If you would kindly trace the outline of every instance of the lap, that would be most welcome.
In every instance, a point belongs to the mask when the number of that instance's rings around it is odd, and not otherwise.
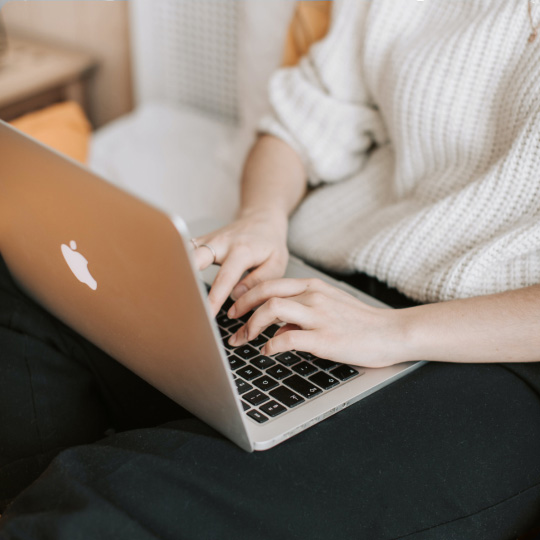
[[[0,256],[0,512],[6,503],[41,473],[53,457],[64,448],[96,441],[111,429],[120,430],[148,426],[185,415],[183,410],[44,310],[17,287]]]
[[[540,500],[540,402],[536,392],[502,365],[429,364],[406,378],[395,383],[342,412],[269,451],[247,454],[195,419],[186,419],[153,428],[120,433],[94,444],[66,450],[55,459],[45,474],[15,501],[0,522],[0,539],[53,535],[57,538],[103,538],[123,536],[131,538],[367,538],[371,540],[407,537],[413,539],[442,538],[512,538],[533,527]]]

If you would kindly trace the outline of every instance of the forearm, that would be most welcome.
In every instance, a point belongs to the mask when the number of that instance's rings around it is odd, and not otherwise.
[[[479,363],[496,362],[527,362],[540,361],[540,284],[530,287],[498,294],[426,305],[403,310],[400,314],[403,333],[403,360],[424,360]]]
[[[304,167],[299,157],[293,149],[281,140],[269,135],[263,135],[257,141],[250,152],[245,164],[242,179],[241,202],[239,213],[239,218],[256,213],[265,213],[285,220],[305,195],[307,183]]]

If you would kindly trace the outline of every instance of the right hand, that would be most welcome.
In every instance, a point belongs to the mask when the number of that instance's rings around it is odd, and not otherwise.
[[[216,264],[222,266],[217,274],[209,294],[209,300],[215,317],[229,295],[236,299],[263,281],[280,278],[284,275],[288,260],[287,239],[287,216],[276,213],[243,214],[230,224],[218,230],[195,239],[198,247],[194,252],[195,260],[199,270],[203,270],[213,263],[213,253],[201,244],[211,244],[216,253]],[[243,279],[242,276],[246,271],[250,271]]]

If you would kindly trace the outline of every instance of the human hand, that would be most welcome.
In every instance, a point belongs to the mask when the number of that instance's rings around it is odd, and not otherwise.
[[[243,215],[230,224],[218,230],[195,239],[198,248],[194,252],[195,260],[199,270],[203,270],[213,263],[214,256],[211,250],[201,244],[210,244],[216,252],[216,261],[221,267],[217,274],[209,294],[209,300],[215,317],[230,293],[237,299],[262,281],[282,277],[288,263],[288,252],[286,243],[287,231],[287,216],[276,213],[259,212]],[[242,279],[242,275],[247,271],[250,272]]]
[[[240,346],[253,339],[271,324],[285,323],[265,345],[261,354],[270,355],[293,350],[309,352],[319,357],[347,364],[378,368],[392,365],[407,360],[403,355],[404,325],[399,310],[375,308],[364,303],[349,294],[318,279],[280,279],[260,283],[240,297],[230,309],[228,314],[230,318],[237,318],[258,307],[247,323],[240,328],[229,340],[231,345]]]

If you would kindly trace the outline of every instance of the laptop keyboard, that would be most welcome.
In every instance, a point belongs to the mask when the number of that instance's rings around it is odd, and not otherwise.
[[[286,352],[270,357],[261,354],[260,349],[272,337],[280,326],[274,325],[270,326],[255,339],[248,343],[239,347],[233,347],[228,344],[228,340],[249,318],[251,314],[247,314],[239,319],[229,319],[226,314],[233,302],[229,298],[220,311],[216,319],[236,385],[237,391],[241,398],[244,411],[252,420],[260,424],[265,423],[310,400],[314,399],[362,374],[357,368],[316,357],[309,353],[297,351]]]

